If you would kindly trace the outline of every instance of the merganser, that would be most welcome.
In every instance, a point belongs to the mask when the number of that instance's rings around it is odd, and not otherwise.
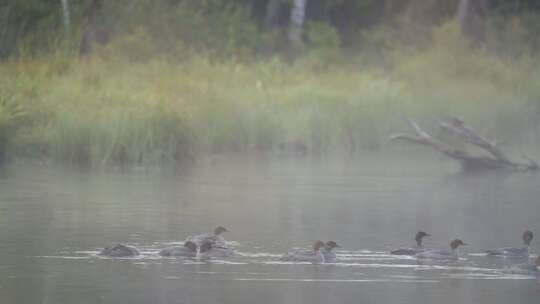
[[[314,243],[312,252],[306,252],[300,251],[290,252],[286,254],[279,259],[282,261],[293,261],[304,262],[321,263],[325,263],[326,261],[325,257],[322,251],[325,245],[325,243],[319,240]]]
[[[531,263],[514,265],[514,266],[507,268],[502,271],[505,273],[514,274],[529,275],[536,276],[540,275],[539,266],[540,268],[540,256],[536,259],[534,264]]]
[[[414,255],[418,258],[423,259],[446,260],[456,260],[459,258],[458,253],[458,247],[468,245],[459,239],[454,239],[450,244],[451,251],[445,250],[427,250]]]
[[[431,235],[427,233],[422,231],[419,231],[414,238],[416,242],[416,247],[414,248],[401,248],[391,251],[391,254],[396,255],[404,255],[413,256],[425,250],[423,249],[422,244],[422,239]]]
[[[327,241],[324,245],[320,250],[323,255],[325,259],[325,262],[329,262],[337,260],[336,259],[336,255],[333,251],[334,248],[339,248],[340,246],[334,241]],[[295,251],[292,253],[288,253],[291,254],[302,256],[308,256],[313,255],[313,250],[304,248]]]
[[[191,257],[193,258],[208,251],[212,248],[212,243],[203,243],[199,248],[194,242],[186,241],[183,246],[179,246],[171,247],[163,249],[159,252],[159,255],[168,257],[173,256]]]
[[[336,256],[335,252],[331,251],[335,248],[338,248],[342,246],[338,245],[335,241],[327,241],[325,244],[325,245],[321,251],[323,254],[325,258],[325,262],[335,261],[336,260]]]
[[[211,243],[213,247],[216,247],[227,248],[226,242],[225,239],[220,235],[224,232],[228,232],[228,230],[221,226],[219,226],[214,229],[214,233],[212,234],[208,233],[192,236],[190,236],[186,238],[186,242],[192,242],[196,244],[196,245],[200,247],[203,243],[207,243],[207,242]]]
[[[231,248],[217,247],[213,247],[212,245],[211,249],[205,252],[200,254],[199,258],[225,258],[234,255],[234,250]]]
[[[139,251],[134,247],[129,246],[122,244],[117,244],[117,245],[110,247],[105,247],[98,255],[102,256],[113,257],[132,257],[137,256],[139,255]]]
[[[534,236],[532,232],[527,229],[522,235],[522,239],[524,243],[525,247],[520,248],[516,248],[510,247],[491,250],[484,251],[490,256],[514,257],[528,257],[530,253],[530,243]]]

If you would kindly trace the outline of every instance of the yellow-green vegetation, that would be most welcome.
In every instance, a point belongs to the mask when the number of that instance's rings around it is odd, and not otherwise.
[[[212,153],[274,153],[280,143],[303,142],[314,155],[338,152],[353,153],[382,148],[390,132],[407,131],[406,118],[410,117],[428,125],[437,117],[455,115],[462,117],[481,132],[505,143],[537,143],[540,119],[540,57],[532,55],[508,58],[494,54],[486,48],[471,49],[461,36],[456,24],[448,23],[436,29],[429,47],[410,49],[390,48],[378,55],[385,58],[385,66],[374,62],[366,63],[365,57],[325,52],[323,58],[330,60],[321,65],[320,54],[307,55],[291,64],[276,57],[247,63],[232,59],[213,60],[205,55],[190,54],[185,56],[156,55],[143,43],[144,33],[138,32],[117,40],[88,58],[81,58],[61,52],[39,56],[25,56],[0,64],[0,149],[14,156],[38,157],[94,166],[117,164],[149,164],[177,162]]]

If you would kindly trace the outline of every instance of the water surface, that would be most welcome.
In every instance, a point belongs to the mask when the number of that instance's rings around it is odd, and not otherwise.
[[[440,164],[436,160],[399,160],[375,156],[364,160],[214,160],[168,172],[150,172],[141,169],[128,172],[83,172],[75,170],[14,166],[2,169],[0,183],[0,303],[340,303],[533,303],[540,297],[540,284],[535,277],[504,274],[501,270],[507,266],[528,261],[492,258],[474,254],[486,248],[520,245],[521,231],[531,228],[540,238],[540,176],[535,174],[515,174],[463,176],[449,163]],[[188,234],[210,231],[216,225],[223,225],[231,231],[225,235],[238,254],[227,260],[200,261],[158,257],[157,250],[172,244],[180,244]],[[446,248],[450,238],[458,237],[471,244],[461,252],[462,259],[452,263],[432,263],[391,256],[388,251],[397,247],[412,244],[414,234],[419,228],[434,235],[424,241],[427,248]],[[325,265],[279,262],[279,256],[294,247],[307,247],[316,239],[335,240],[342,245],[336,263]],[[118,242],[137,246],[142,252],[141,257],[130,259],[106,259],[95,256],[99,249]],[[539,252],[538,239],[533,241],[533,252]]]

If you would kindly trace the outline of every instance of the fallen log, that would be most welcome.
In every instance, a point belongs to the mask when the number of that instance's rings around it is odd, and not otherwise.
[[[414,135],[402,133],[394,134],[389,137],[389,141],[399,140],[403,140],[418,144],[432,147],[435,150],[459,162],[465,171],[492,170],[508,169],[518,171],[535,171],[539,169],[538,163],[524,155],[527,163],[520,163],[512,161],[497,145],[495,141],[491,141],[480,135],[472,128],[465,125],[463,121],[457,118],[451,118],[449,121],[443,121],[439,120],[438,123],[441,129],[449,133],[454,135],[468,143],[478,147],[486,153],[478,154],[472,153],[464,149],[456,148],[435,138],[427,132],[421,129],[417,123],[409,119],[409,123],[416,133]]]

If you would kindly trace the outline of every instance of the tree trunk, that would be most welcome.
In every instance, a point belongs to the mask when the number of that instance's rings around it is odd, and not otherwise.
[[[293,7],[291,11],[290,25],[289,32],[289,41],[292,47],[297,47],[295,46],[301,45],[302,41],[303,27],[304,23],[307,0],[294,0]]]
[[[463,35],[469,38],[473,43],[477,44],[481,44],[484,40],[484,20],[487,13],[488,7],[488,0],[460,0],[457,14],[460,24]]]
[[[63,13],[63,17],[64,25],[66,32],[69,32],[70,24],[70,13],[68,0],[61,0],[62,9]]]
[[[265,27],[266,29],[270,29],[274,27],[278,22],[278,20],[281,4],[281,0],[268,0],[265,13]]]
[[[103,27],[99,25],[97,18],[98,13],[101,8],[102,0],[92,0],[89,5],[89,6],[84,15],[84,20],[82,32],[82,36],[80,44],[79,53],[82,56],[88,55],[92,52],[92,48],[93,44],[97,42],[102,45],[108,43],[109,39],[109,33]]]

